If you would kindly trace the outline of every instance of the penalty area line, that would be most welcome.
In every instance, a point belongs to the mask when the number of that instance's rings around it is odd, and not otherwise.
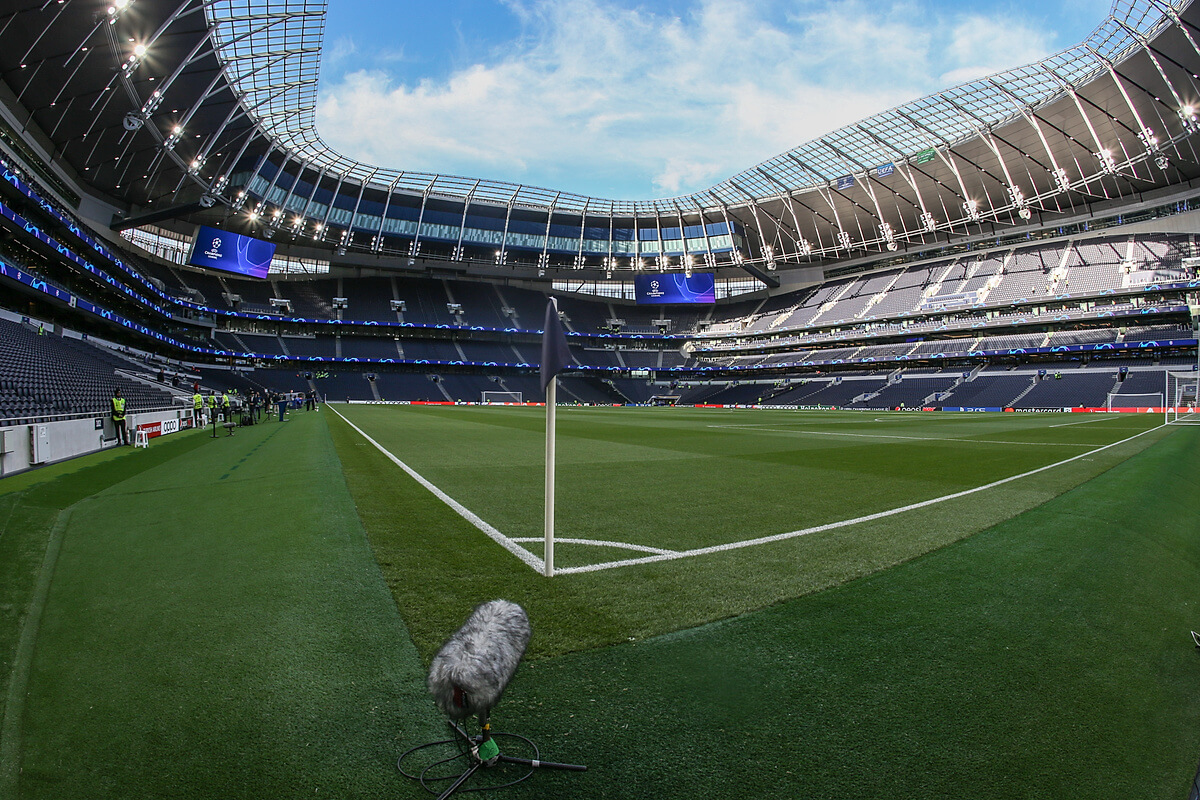
[[[338,416],[367,441],[421,485],[471,524],[517,557],[528,566],[540,574],[544,571],[545,562],[475,514],[418,473],[394,455],[356,425],[341,414],[331,405],[326,405]]]
[[[584,566],[556,569],[557,574],[575,574],[705,555],[782,541],[815,533],[838,529],[889,517],[978,493],[1059,467],[1131,441],[1166,426],[1160,425],[1129,437],[1066,459],[977,487],[885,511],[799,530],[748,540],[666,554],[661,554]]]

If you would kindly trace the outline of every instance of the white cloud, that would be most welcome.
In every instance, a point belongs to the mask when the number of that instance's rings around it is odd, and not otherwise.
[[[1033,62],[1053,52],[1052,34],[1031,28],[1016,19],[973,15],[960,20],[954,27],[946,54],[952,68],[942,74],[939,81],[945,85],[952,85],[977,79],[1010,67]]]
[[[326,44],[322,53],[325,66],[334,67],[344,62],[357,52],[357,47],[352,37],[342,36],[336,40]]]
[[[951,20],[932,20],[915,1],[882,8],[865,0],[815,0],[785,9],[778,0],[700,0],[683,16],[668,16],[637,8],[618,8],[598,0],[509,0],[526,33],[503,55],[459,69],[446,80],[401,84],[380,71],[355,71],[321,86],[317,128],[329,144],[349,156],[390,167],[534,183],[586,194],[641,198],[699,190],[802,142],[957,80],[1021,63],[1048,53],[1048,36],[1012,22],[975,14]]]

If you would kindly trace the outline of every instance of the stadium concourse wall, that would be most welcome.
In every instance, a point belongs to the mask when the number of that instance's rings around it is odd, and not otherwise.
[[[90,415],[71,419],[41,421],[33,423],[0,427],[0,478],[10,475],[117,446],[116,431],[110,416]],[[127,414],[127,425],[131,444],[137,431],[142,431],[150,439],[192,428],[191,411],[181,408],[131,413]]]

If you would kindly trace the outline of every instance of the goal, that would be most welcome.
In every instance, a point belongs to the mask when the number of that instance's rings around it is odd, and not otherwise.
[[[482,391],[482,395],[481,399],[483,404],[519,404],[523,402],[522,396],[522,392],[500,391]]]
[[[1166,424],[1200,424],[1200,410],[1198,402],[1198,384],[1200,384],[1200,373],[1167,371],[1165,392],[1166,398],[1165,420]]]
[[[1149,411],[1160,411],[1164,405],[1164,393],[1109,393],[1107,397],[1106,409],[1111,412],[1117,409],[1133,409]]]

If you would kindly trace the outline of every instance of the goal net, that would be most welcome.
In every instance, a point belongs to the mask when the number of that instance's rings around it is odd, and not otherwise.
[[[1106,407],[1109,412],[1119,409],[1133,409],[1141,411],[1159,411],[1164,405],[1164,393],[1108,393]]]
[[[522,392],[500,391],[482,391],[482,403],[487,404],[504,404],[523,403]]]
[[[1200,424],[1200,408],[1198,408],[1198,384],[1200,384],[1200,372],[1179,372],[1167,371],[1166,376],[1166,424]]]

